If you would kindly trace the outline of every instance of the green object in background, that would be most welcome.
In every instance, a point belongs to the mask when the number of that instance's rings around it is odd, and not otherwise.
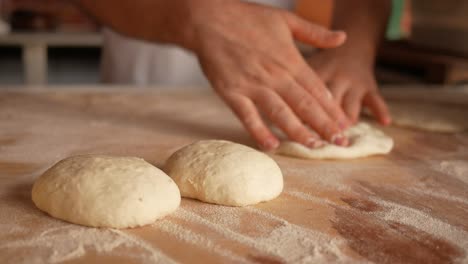
[[[402,29],[401,25],[401,21],[403,16],[405,5],[405,0],[392,0],[392,8],[390,17],[388,23],[386,33],[386,38],[389,40],[396,40],[401,39],[405,37],[405,34]]]

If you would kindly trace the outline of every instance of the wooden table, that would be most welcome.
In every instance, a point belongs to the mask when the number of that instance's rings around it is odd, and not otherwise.
[[[54,219],[35,208],[30,197],[33,180],[55,162],[70,155],[93,153],[139,156],[160,167],[171,153],[188,143],[201,139],[225,139],[253,146],[253,142],[228,109],[215,97],[205,92],[175,93],[160,93],[153,89],[90,89],[1,90],[0,98],[0,263],[169,263],[173,262],[198,263],[364,263],[468,263],[468,134],[438,134],[393,127],[383,128],[396,142],[395,149],[388,155],[345,161],[310,161],[272,155],[284,172],[285,188],[280,197],[272,201],[242,208],[227,207],[209,204],[183,198],[181,206],[175,213],[146,227],[124,230],[98,229],[79,226]]]

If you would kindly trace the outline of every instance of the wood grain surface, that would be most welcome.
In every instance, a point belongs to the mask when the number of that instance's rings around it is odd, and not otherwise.
[[[286,186],[280,197],[272,201],[242,208],[213,205],[189,199],[183,199],[181,206],[175,213],[148,226],[122,230],[88,228],[54,219],[38,210],[31,201],[30,192],[35,178],[57,161],[71,155],[96,153],[103,154],[138,156],[159,167],[163,165],[167,157],[180,147],[199,139],[223,139],[254,146],[253,142],[227,107],[214,96],[206,92],[160,93],[152,89],[93,89],[46,89],[42,91],[6,90],[0,93],[0,263],[239,263],[467,263],[468,244],[468,133],[439,134],[394,127],[381,128],[395,139],[395,148],[389,155],[342,161],[337,160],[311,161],[272,155],[283,171]]]

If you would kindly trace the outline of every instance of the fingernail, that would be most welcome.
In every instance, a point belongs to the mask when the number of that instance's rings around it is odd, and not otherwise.
[[[341,30],[336,30],[335,33],[337,34],[344,35],[346,38],[346,34],[347,35],[345,31]]]
[[[309,138],[306,143],[306,147],[307,146],[310,148],[318,148],[323,146],[324,144],[324,142],[318,139],[314,138]]]
[[[262,146],[265,150],[270,151],[276,149],[279,145],[280,143],[276,140],[272,138],[270,138],[263,142]]]
[[[338,36],[342,38],[346,39],[347,35],[346,37],[346,32],[341,30],[335,30],[337,31],[333,31],[333,35],[332,36],[336,37]]]
[[[342,134],[340,133],[332,136],[331,141],[334,144],[340,146],[347,146],[349,142],[348,143],[348,139]]]

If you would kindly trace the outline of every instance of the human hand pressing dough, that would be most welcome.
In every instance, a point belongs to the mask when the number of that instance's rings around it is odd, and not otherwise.
[[[358,122],[361,111],[363,107],[369,108],[373,115],[382,125],[390,125],[391,119],[388,108],[378,89],[373,70],[373,63],[368,61],[370,59],[356,55],[356,52],[350,51],[345,47],[336,49],[319,51],[307,59],[312,68],[315,69],[318,75],[326,84],[332,95],[335,102],[340,105],[350,121],[354,124]]]
[[[196,55],[206,76],[217,93],[235,113],[249,133],[263,150],[273,150],[280,143],[261,118],[261,114],[282,129],[289,139],[313,148],[322,145],[324,140],[340,146],[348,145],[347,139],[342,132],[351,124],[339,106],[330,98],[329,93],[322,81],[306,62],[295,45],[295,39],[321,49],[334,48],[343,44],[347,35],[341,31],[332,31],[303,19],[291,12],[281,9],[235,0],[185,0],[171,1],[163,0],[141,1],[117,0],[80,0],[79,2],[102,23],[126,35],[153,42],[174,44],[191,51]],[[312,127],[318,134],[310,133],[307,127]]]
[[[294,43],[295,39],[320,48],[333,48],[342,44],[346,37],[344,33],[331,31],[307,21],[287,11],[240,1],[208,1],[204,0],[192,6],[193,19],[198,37],[191,49],[196,53],[204,72],[217,93],[227,103],[262,149],[271,150],[279,146],[279,141],[261,118],[261,113],[284,132],[289,139],[312,148],[322,145],[322,140],[343,146],[347,145],[347,139],[341,132],[349,126],[349,121],[339,106],[332,100],[324,84],[303,58]],[[308,126],[314,129],[317,133],[309,133]]]

